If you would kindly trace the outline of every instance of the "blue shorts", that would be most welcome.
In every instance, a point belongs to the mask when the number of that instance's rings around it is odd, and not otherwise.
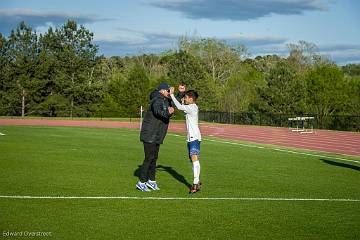
[[[199,157],[200,153],[200,143],[202,143],[198,140],[193,140],[195,141],[188,142],[187,144],[189,156],[190,159],[192,155],[198,155]]]

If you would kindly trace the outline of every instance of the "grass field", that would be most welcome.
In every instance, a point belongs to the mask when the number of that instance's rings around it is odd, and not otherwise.
[[[338,160],[345,157],[334,155],[323,157],[276,151],[270,147],[260,148],[231,144],[225,142],[204,140],[201,147],[201,174],[203,190],[189,197],[188,186],[192,181],[191,165],[186,158],[185,137],[168,134],[161,148],[158,162],[157,181],[162,191],[146,193],[135,190],[139,165],[143,162],[143,150],[136,130],[65,127],[40,127],[0,126],[0,132],[6,135],[0,137],[0,239],[18,239],[7,235],[25,232],[50,232],[49,237],[33,237],[37,239],[219,239],[360,239],[360,163]],[[4,196],[123,197],[94,199],[72,198],[57,198],[35,199],[5,198]]]

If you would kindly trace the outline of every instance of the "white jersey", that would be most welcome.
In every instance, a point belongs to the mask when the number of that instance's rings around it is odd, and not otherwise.
[[[198,124],[198,106],[195,104],[183,105],[177,101],[177,100],[173,94],[171,94],[171,97],[177,108],[185,112],[186,121],[187,133],[187,142],[190,142],[196,140],[201,141],[201,135]]]

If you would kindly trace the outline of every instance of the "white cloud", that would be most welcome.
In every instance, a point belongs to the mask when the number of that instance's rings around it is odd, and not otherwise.
[[[193,19],[229,20],[237,21],[241,21],[255,19],[271,15],[271,14],[290,15],[297,15],[302,14],[307,11],[323,11],[328,9],[329,5],[334,2],[331,0],[240,0],[188,0],[184,1],[178,0],[154,0],[147,3],[152,6],[172,11],[180,12],[187,17]]]
[[[95,15],[85,15],[77,13],[65,12],[51,12],[37,11],[30,9],[0,9],[0,31],[3,33],[7,33],[11,30],[15,28],[22,20],[28,25],[34,28],[38,28],[40,29],[45,26],[53,25],[57,26],[65,23],[69,19],[76,20],[79,24],[92,23],[100,21],[106,21],[111,19],[101,18]]]

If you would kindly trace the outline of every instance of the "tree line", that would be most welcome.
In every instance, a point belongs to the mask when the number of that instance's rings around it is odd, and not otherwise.
[[[182,82],[189,88],[196,89],[200,96],[198,104],[202,110],[236,113],[241,112],[291,114],[295,115],[314,114],[322,116],[341,115],[360,116],[360,64],[351,64],[340,66],[318,54],[316,45],[303,41],[288,45],[289,57],[283,57],[276,55],[258,56],[251,59],[245,46],[239,44],[231,45],[213,38],[180,38],[177,49],[171,49],[158,54],[141,54],[134,56],[120,56],[106,57],[99,55],[98,46],[93,43],[94,34],[74,21],[70,20],[56,28],[49,27],[46,33],[39,34],[22,21],[7,37],[0,33],[0,115],[25,116],[29,115],[52,116],[113,116],[120,116],[125,113],[139,112],[140,106],[147,106],[149,99],[148,94],[161,82],[167,82],[175,86]]]

